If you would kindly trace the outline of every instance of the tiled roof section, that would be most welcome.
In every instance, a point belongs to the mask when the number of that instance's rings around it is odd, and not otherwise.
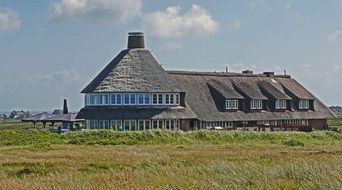
[[[234,88],[231,82],[229,81],[222,81],[211,79],[208,83],[211,87],[215,88],[215,90],[219,92],[227,99],[244,99],[244,97],[234,90]]]
[[[307,90],[300,84],[294,79],[289,79],[285,80],[281,78],[278,78],[277,81],[279,81],[284,88],[286,90],[297,98],[300,99],[307,99],[312,100],[316,98]]]
[[[328,107],[325,105],[318,99],[314,97],[315,106],[315,111],[310,110],[305,112],[296,110],[292,111],[276,112],[265,111],[252,113],[242,111],[234,112],[223,112],[218,110],[215,104],[215,102],[208,87],[207,83],[213,80],[218,80],[224,83],[234,83],[237,87],[244,88],[247,93],[254,98],[261,98],[253,96],[259,96],[261,92],[259,84],[270,83],[281,92],[285,92],[281,90],[283,84],[287,84],[287,86],[295,86],[303,94],[311,95],[312,94],[308,91],[292,78],[285,76],[275,76],[272,78],[261,75],[249,75],[247,78],[240,75],[216,75],[215,73],[211,74],[191,73],[170,71],[169,73],[171,77],[179,87],[182,90],[186,92],[185,102],[191,106],[193,112],[197,115],[200,120],[207,121],[244,121],[267,120],[301,119],[323,119],[335,117]],[[282,97],[284,96],[274,91],[273,95],[276,96]],[[249,84],[244,87],[238,86],[242,84]],[[273,85],[274,79],[278,82]]]
[[[107,65],[100,73],[81,93],[90,93],[113,92],[181,92],[177,88],[172,82],[169,76],[158,62],[154,58],[149,50],[143,49],[128,49],[122,51],[118,56],[114,58],[112,62]]]
[[[162,108],[140,107],[120,107],[96,106],[94,107],[86,107],[81,109],[77,117],[79,119],[85,118],[88,119],[146,119],[193,119],[198,118],[191,109],[190,107],[183,108],[185,107]]]
[[[247,80],[247,78],[241,77],[235,77],[237,78],[232,78],[233,84],[236,90],[251,99],[262,100],[267,100],[267,97],[262,93],[260,88],[258,87],[257,82],[256,80]]]
[[[291,99],[284,91],[282,87],[276,80],[272,79],[270,80],[272,81],[261,81],[258,83],[261,90],[266,94],[271,96],[275,99],[284,100],[291,100]]]

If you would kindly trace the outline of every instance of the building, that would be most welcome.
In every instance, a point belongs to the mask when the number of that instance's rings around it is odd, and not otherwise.
[[[149,50],[145,49],[143,33],[129,33],[128,40],[128,48],[120,52],[97,76],[83,91],[85,107],[81,109],[77,117],[79,119],[85,119],[87,128],[92,129],[109,129],[130,131],[155,129],[186,130],[215,128],[244,129],[293,129],[309,131],[313,128],[318,129],[323,129],[327,127],[327,119],[335,117],[328,107],[289,75],[276,75],[272,72],[265,72],[261,74],[255,74],[251,71],[243,71],[242,73],[214,72],[165,71],[161,65],[156,61]]]

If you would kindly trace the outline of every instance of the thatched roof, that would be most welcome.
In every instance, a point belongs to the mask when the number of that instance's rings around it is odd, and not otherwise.
[[[185,107],[162,108],[140,107],[124,107],[94,106],[86,107],[81,109],[77,117],[77,118],[98,119],[113,119],[111,120],[120,119],[176,119],[196,119],[197,117],[191,109],[190,107],[183,108]]]
[[[199,119],[205,121],[241,121],[264,120],[302,119],[322,119],[335,117],[329,108],[296,81],[288,76],[278,75],[271,77],[264,75],[237,74],[227,73],[213,73],[174,71],[168,71],[169,74],[181,90],[186,92],[185,100],[190,106]],[[314,102],[315,110],[303,111],[296,110],[292,111],[288,110],[283,112],[272,112],[264,110],[260,112],[255,112],[253,113],[241,111],[235,112],[223,112],[218,110],[213,97],[208,86],[213,81],[218,81],[224,84],[233,83],[237,91],[248,98],[255,99],[263,99],[268,100],[273,98],[288,99],[292,99],[284,92],[287,90],[300,97],[305,99],[307,98],[316,100]],[[269,93],[265,93],[266,90]]]
[[[173,84],[169,76],[158,62],[154,58],[149,50],[139,48],[137,49],[130,49],[124,50],[109,63],[97,76],[81,93],[85,93],[116,92],[180,92],[178,88]]]

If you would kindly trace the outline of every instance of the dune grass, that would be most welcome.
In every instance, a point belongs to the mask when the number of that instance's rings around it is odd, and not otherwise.
[[[144,145],[122,145],[116,146],[90,145],[51,145],[48,150],[36,151],[24,146],[0,147],[0,187],[4,189],[339,189],[342,185],[342,146],[318,146],[309,148],[303,147],[290,147],[282,145]]]
[[[228,131],[204,131],[182,132],[160,131],[132,132],[100,131],[85,131],[65,133],[61,135],[39,130],[0,130],[0,189],[325,189],[342,189],[342,132],[324,131],[318,131],[309,133],[293,132],[250,132]]]

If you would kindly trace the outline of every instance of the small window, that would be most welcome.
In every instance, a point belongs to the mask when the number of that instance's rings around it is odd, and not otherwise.
[[[163,94],[158,94],[158,104],[161,105],[163,104]]]
[[[90,129],[98,129],[98,120],[91,120],[90,125]]]
[[[130,103],[131,105],[135,105],[136,103],[136,94],[130,94],[130,100],[131,98]]]
[[[309,109],[309,100],[300,100],[299,103],[299,109]]]
[[[129,105],[130,103],[130,94],[124,94],[124,103],[125,105]]]
[[[122,94],[116,94],[116,103],[117,105],[121,105],[122,103]]]
[[[286,100],[276,100],[275,104],[275,108],[278,109],[286,109],[287,105],[286,104]]]
[[[251,100],[251,106],[250,104],[251,109],[262,109],[263,108],[262,101],[263,100]]]
[[[238,100],[226,100],[226,109],[238,109]]]
[[[170,103],[170,94],[165,94],[165,104],[169,105]]]
[[[178,93],[177,95],[176,93],[175,98],[176,105],[177,105],[181,104],[178,102],[180,101],[179,98],[180,97]]]
[[[109,120],[100,120],[99,123],[99,129],[109,129]]]
[[[143,105],[144,103],[144,94],[138,94],[138,103],[139,105]]]
[[[145,104],[148,105],[150,104],[150,94],[145,94],[144,97]]]
[[[91,94],[90,97],[90,105],[97,105],[97,97],[98,99],[97,94]]]
[[[113,130],[122,131],[123,130],[122,121],[120,120],[112,120],[111,123],[111,127]]]

